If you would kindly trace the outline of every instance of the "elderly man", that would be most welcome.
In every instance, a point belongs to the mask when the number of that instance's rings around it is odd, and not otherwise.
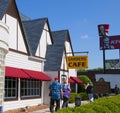
[[[60,109],[60,100],[62,96],[62,87],[60,83],[59,84],[58,79],[55,78],[55,81],[52,82],[49,87],[50,91],[50,97],[51,95],[50,104],[50,112],[53,112],[54,110],[54,104],[56,103],[55,111],[58,111],[56,110]]]

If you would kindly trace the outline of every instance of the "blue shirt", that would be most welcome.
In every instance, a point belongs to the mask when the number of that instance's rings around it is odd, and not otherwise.
[[[60,91],[62,87],[60,83],[56,81],[54,81],[50,84],[49,88],[51,91],[51,98],[54,99],[59,100],[61,96],[61,95]]]

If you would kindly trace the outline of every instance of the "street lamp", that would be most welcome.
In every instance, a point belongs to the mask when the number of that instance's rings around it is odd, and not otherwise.
[[[0,113],[3,113],[3,108],[4,94],[4,90],[5,76],[5,57],[8,51],[8,44],[9,30],[6,24],[1,21],[0,22]]]

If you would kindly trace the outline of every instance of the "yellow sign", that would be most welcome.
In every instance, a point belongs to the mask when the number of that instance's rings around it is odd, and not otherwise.
[[[88,68],[88,56],[68,56],[66,57],[67,67],[69,69],[75,69]]]

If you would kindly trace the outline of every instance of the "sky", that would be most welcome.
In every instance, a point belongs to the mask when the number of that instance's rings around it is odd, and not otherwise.
[[[69,32],[72,44],[73,50],[75,52],[88,52],[88,54],[84,53],[75,54],[76,56],[87,55],[88,55],[88,69],[101,68],[103,68],[103,52],[104,51],[100,50],[99,44],[98,25],[101,24],[109,24],[110,28],[109,29],[109,36],[114,35],[120,35],[120,0],[16,0],[17,6],[20,12],[21,12],[32,19],[35,19],[47,17],[48,19],[51,31],[57,31],[66,29],[70,31]],[[118,59],[120,58],[120,54],[118,49],[113,49],[115,50],[106,50],[105,53],[105,59]]]

